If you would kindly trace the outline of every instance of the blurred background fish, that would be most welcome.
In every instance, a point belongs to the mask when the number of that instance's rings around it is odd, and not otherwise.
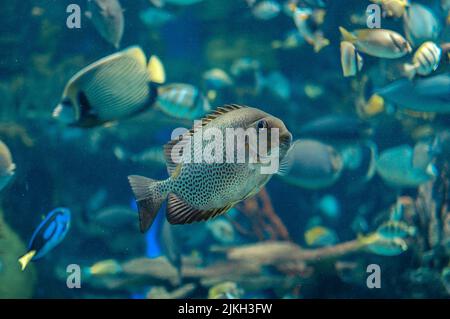
[[[118,0],[88,0],[88,11],[86,11],[86,16],[90,18],[96,29],[103,38],[117,49],[119,48],[124,31],[125,24],[124,19],[123,10]]]

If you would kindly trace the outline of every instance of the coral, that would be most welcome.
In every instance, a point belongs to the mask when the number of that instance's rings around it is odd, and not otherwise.
[[[3,219],[3,214],[0,209],[0,233],[1,231],[0,243],[0,298],[31,298],[35,287],[36,277],[36,272],[33,265],[30,265],[23,273],[20,269],[17,259],[25,252],[26,248],[25,246],[16,233],[7,225]]]

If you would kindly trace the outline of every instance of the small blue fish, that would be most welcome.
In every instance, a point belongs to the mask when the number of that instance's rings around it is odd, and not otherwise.
[[[28,250],[26,254],[19,259],[22,271],[24,270],[30,261],[38,260],[44,256],[59,244],[60,244],[65,237],[70,227],[71,214],[69,209],[65,208],[56,208],[48,214],[48,216],[42,221],[33,234],[28,246]]]

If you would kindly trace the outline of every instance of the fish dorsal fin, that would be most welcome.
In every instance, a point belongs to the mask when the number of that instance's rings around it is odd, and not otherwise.
[[[167,212],[167,218],[170,224],[188,224],[199,221],[204,221],[213,218],[222,214],[228,211],[233,205],[233,204],[228,205],[222,208],[214,209],[205,211],[194,208],[180,199],[175,195],[171,193],[168,197]]]
[[[167,143],[163,146],[164,152],[164,156],[166,160],[167,167],[169,175],[172,175],[176,168],[178,163],[174,162],[172,158],[172,150],[174,146],[178,144],[180,147],[180,153],[176,155],[182,157],[182,144],[177,143],[186,143],[190,140],[185,137],[192,136],[200,128],[205,126],[213,120],[228,112],[247,107],[248,106],[244,106],[235,104],[230,104],[219,107],[214,111],[201,119],[200,125],[194,125],[190,130]]]

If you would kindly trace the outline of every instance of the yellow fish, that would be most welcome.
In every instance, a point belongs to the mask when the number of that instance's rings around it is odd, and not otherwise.
[[[88,275],[97,276],[110,275],[114,275],[119,273],[122,272],[122,267],[116,260],[110,259],[102,261],[96,263],[90,267],[88,267],[85,271]]]
[[[344,40],[353,43],[358,51],[377,57],[390,59],[399,58],[411,52],[412,48],[405,38],[398,33],[387,29],[361,29],[350,32],[342,27],[338,27]]]
[[[355,46],[351,42],[345,41],[340,42],[341,64],[344,77],[355,76],[362,68],[363,64],[363,60],[360,54],[356,50]]]

